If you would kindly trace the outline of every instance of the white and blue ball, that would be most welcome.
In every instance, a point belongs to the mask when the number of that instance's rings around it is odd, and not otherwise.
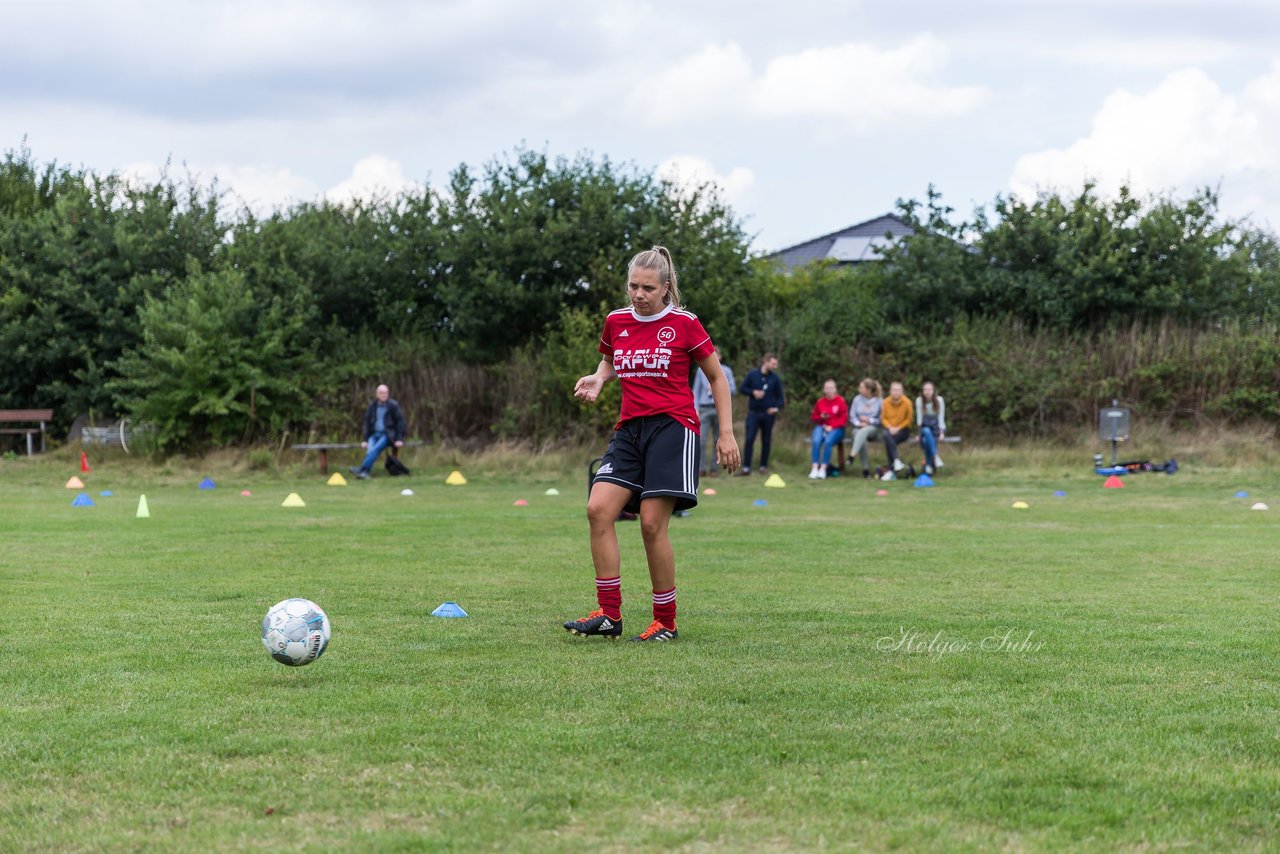
[[[289,666],[304,666],[318,659],[326,649],[331,635],[330,621],[324,611],[312,601],[301,598],[292,598],[280,602],[270,608],[262,622],[262,640],[270,655],[277,661]]]

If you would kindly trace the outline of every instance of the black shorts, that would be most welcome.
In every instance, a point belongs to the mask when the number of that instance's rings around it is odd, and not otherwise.
[[[638,513],[641,500],[657,497],[671,497],[675,499],[675,510],[689,509],[697,505],[698,479],[701,455],[699,436],[669,415],[635,418],[623,423],[616,431],[592,482],[604,482],[616,484],[632,490],[632,496],[624,509]]]

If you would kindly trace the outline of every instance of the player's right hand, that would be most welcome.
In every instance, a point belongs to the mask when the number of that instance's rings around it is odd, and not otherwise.
[[[597,398],[601,390],[602,383],[599,377],[593,374],[579,379],[576,384],[574,390],[574,396],[578,399],[588,402],[594,402]]]

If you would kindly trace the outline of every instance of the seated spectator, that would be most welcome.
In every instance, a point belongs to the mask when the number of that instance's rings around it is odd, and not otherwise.
[[[946,436],[945,400],[937,395],[934,383],[926,381],[922,384],[921,394],[915,400],[916,423],[919,430],[920,444],[924,452],[925,463],[924,468],[926,473],[932,475],[939,468],[943,466],[943,462],[938,453],[938,443]]]
[[[891,468],[885,472],[881,479],[887,481],[896,480],[896,473],[907,468],[898,455],[897,445],[907,440],[910,435],[910,427],[914,418],[914,412],[911,400],[905,397],[903,383],[895,381],[890,385],[890,395],[882,401],[881,416],[881,438],[885,445],[887,458]]]
[[[859,384],[859,393],[852,401],[849,414],[850,428],[853,432],[853,442],[848,462],[851,466],[856,455],[860,459],[864,479],[870,477],[870,469],[867,442],[879,436],[882,401],[882,391],[878,382],[870,378],[866,378]]]
[[[812,447],[812,465],[809,479],[826,479],[833,449],[840,450],[848,420],[848,410],[845,401],[837,392],[837,387],[835,381],[830,379],[824,383],[823,394],[815,403],[811,417],[814,426],[811,439]]]
[[[359,467],[348,470],[359,479],[368,479],[371,475],[372,468],[380,454],[390,446],[402,448],[407,430],[405,418],[397,401],[389,398],[389,387],[383,383],[375,389],[375,398],[368,406],[364,417],[361,447],[367,449],[366,457]]]

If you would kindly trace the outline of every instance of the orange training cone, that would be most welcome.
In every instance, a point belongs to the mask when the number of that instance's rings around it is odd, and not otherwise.
[[[83,451],[81,455],[81,460],[80,469],[82,473],[89,473],[91,470],[90,466],[87,460],[87,454]]]
[[[1104,482],[1103,487],[1109,489],[1117,489],[1125,487],[1123,482],[1117,475],[1110,475]]]

